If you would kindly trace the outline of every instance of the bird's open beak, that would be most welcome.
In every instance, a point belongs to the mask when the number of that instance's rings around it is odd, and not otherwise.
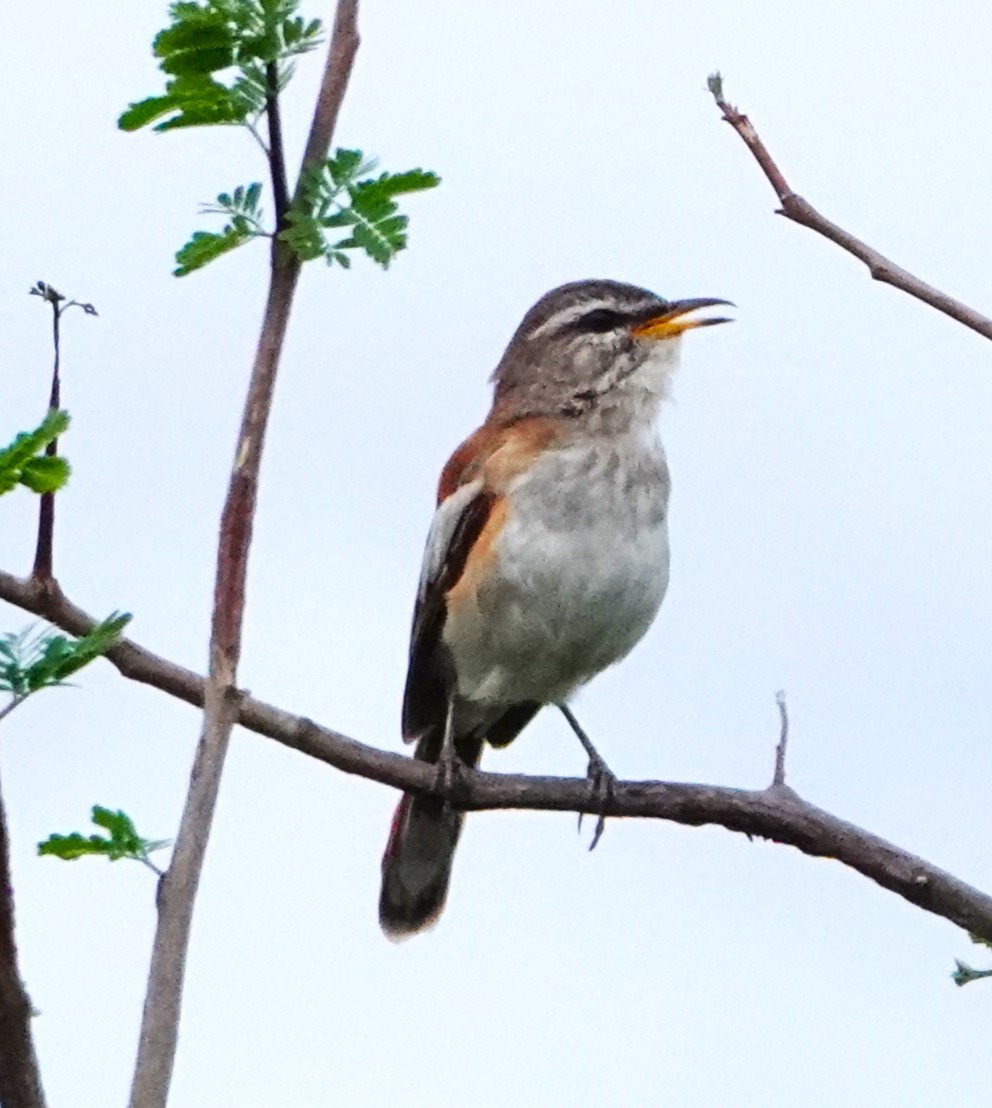
[[[674,337],[691,329],[732,321],[727,317],[706,317],[688,318],[691,314],[701,309],[716,306],[734,306],[731,302],[710,298],[697,298],[673,302],[664,313],[634,326],[632,332],[635,337],[659,340]]]

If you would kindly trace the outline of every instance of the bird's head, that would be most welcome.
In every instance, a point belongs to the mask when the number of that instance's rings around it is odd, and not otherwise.
[[[681,334],[691,329],[729,321],[725,317],[699,316],[699,310],[730,303],[721,299],[705,298],[668,301],[643,288],[607,280],[586,280],[563,285],[545,294],[525,315],[493,374],[495,407],[507,415],[581,415],[597,409],[622,408],[652,416],[665,395],[671,374],[677,365]]]

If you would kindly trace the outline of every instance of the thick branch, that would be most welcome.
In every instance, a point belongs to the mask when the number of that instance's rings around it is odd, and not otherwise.
[[[31,1032],[32,1006],[19,974],[14,929],[14,909],[7,819],[3,800],[0,794],[0,1104],[5,1108],[46,1108]]]
[[[814,807],[783,784],[756,791],[702,785],[658,782],[616,782],[605,808],[608,816],[663,819],[687,825],[711,824],[790,845],[810,855],[837,859],[910,902],[992,941],[992,898],[899,847]],[[381,751],[248,696],[242,696],[237,707],[238,722],[247,729],[274,739],[338,769],[406,791],[434,791],[438,784],[433,767],[402,755]],[[587,779],[546,778],[466,772],[457,776],[453,801],[465,809],[509,808],[599,813],[603,798],[592,795]],[[193,705],[203,705],[205,679],[125,639],[109,649],[107,657],[125,677],[156,687]],[[0,572],[0,599],[45,618],[73,635],[85,634],[95,622],[58,591]]]
[[[927,284],[825,217],[804,199],[793,191],[747,116],[724,100],[721,77],[716,74],[709,78],[709,87],[725,121],[731,125],[747,146],[772,186],[782,206],[779,213],[831,240],[866,265],[872,278],[892,286],[928,304],[987,338],[992,339],[992,320],[941,291]]]
[[[194,903],[209,836],[231,731],[238,717],[239,693],[236,686],[246,594],[246,581],[264,441],[279,362],[301,264],[299,258],[276,237],[273,246],[270,285],[261,332],[245,402],[229,487],[221,518],[211,630],[208,677],[202,692],[203,724],[171,865],[159,884],[158,917],[130,1103],[132,1108],[165,1108],[177,1044],[184,971]],[[325,136],[323,145],[314,147],[314,158],[325,158],[340,103],[349,79],[357,45],[357,0],[339,0],[333,33],[307,150],[311,149],[314,134]],[[283,159],[278,110],[271,90],[269,98],[270,151],[278,198]]]
[[[306,144],[296,188],[300,189],[304,170],[326,158],[335,129],[360,42],[357,25],[358,0],[339,0],[336,9],[328,60],[317,101],[313,120]]]

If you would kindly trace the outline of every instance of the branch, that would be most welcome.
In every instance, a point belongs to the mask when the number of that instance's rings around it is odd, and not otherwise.
[[[773,188],[782,206],[778,213],[797,223],[807,227],[835,243],[866,265],[873,279],[888,284],[933,307],[987,338],[992,340],[992,320],[919,279],[824,216],[790,187],[747,116],[724,100],[721,75],[715,72],[708,80],[708,86],[725,121],[729,123],[745,143]]]
[[[780,718],[780,737],[776,748],[775,765],[772,786],[785,786],[785,767],[789,733],[789,720],[785,692],[780,690],[775,696]]]
[[[0,1104],[5,1108],[46,1108],[31,1032],[32,1006],[19,974],[14,929],[14,909],[7,819],[3,800],[0,794],[0,1061]],[[13,705],[22,702],[15,698]]]
[[[69,300],[46,282],[39,280],[29,291],[29,295],[38,296],[51,305],[53,313],[53,346],[54,354],[49,403],[49,411],[54,414],[61,406],[60,357],[60,323],[62,315],[71,307],[79,307],[88,315],[98,315],[97,311],[92,304]],[[55,497],[54,492],[44,492],[40,498],[38,531],[33,571],[35,577],[46,580],[53,579],[53,552]],[[52,457],[57,456],[58,440],[54,438],[46,445],[45,456]]]
[[[41,494],[39,506],[39,520],[33,575],[45,579],[51,579],[53,575],[53,552],[55,495],[53,491]],[[49,403],[49,411],[57,411],[61,405],[60,380],[60,322],[62,309],[59,302],[66,298],[46,284],[43,296],[51,305],[53,313],[53,338],[54,356]],[[46,456],[56,456],[58,439],[51,439],[46,448]]]
[[[208,677],[200,692],[205,714],[172,861],[159,886],[158,917],[130,1103],[131,1108],[165,1108],[177,1044],[184,972],[193,910],[231,731],[238,718],[241,696],[236,685],[246,593],[246,580],[264,441],[281,352],[301,264],[296,254],[275,236],[268,297],[243,413],[228,491],[221,517],[211,630]],[[348,83],[358,45],[357,0],[339,0],[325,69],[307,147],[306,163],[326,157],[340,105]],[[270,159],[276,179],[277,204],[282,153],[279,117],[269,90]]]
[[[339,0],[336,8],[328,59],[318,96],[313,120],[304,153],[294,196],[299,197],[304,177],[304,171],[327,156],[360,42],[357,26],[358,0]]]
[[[607,816],[662,819],[690,826],[710,824],[792,846],[809,855],[836,859],[919,907],[940,916],[986,940],[992,941],[992,898],[911,853],[811,805],[781,782],[761,791],[693,784],[617,781],[604,808]],[[239,724],[345,772],[409,792],[437,792],[437,775],[433,767],[402,755],[379,750],[244,694],[236,705]],[[456,777],[451,799],[457,806],[469,810],[508,808],[581,812],[597,816],[604,807],[602,796],[592,794],[588,780],[491,774],[467,770]],[[204,678],[123,638],[105,654],[123,675],[197,706],[204,704]],[[73,635],[85,634],[95,622],[55,588],[0,572],[0,599],[47,619]]]
[[[266,153],[270,168],[275,208],[275,223],[274,238],[286,227],[286,216],[289,209],[289,200],[279,98],[279,82],[278,63],[273,61],[266,64],[266,109],[269,131],[269,144]]]

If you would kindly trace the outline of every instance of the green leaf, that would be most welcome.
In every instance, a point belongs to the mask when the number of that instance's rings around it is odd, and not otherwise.
[[[94,824],[108,832],[108,836],[96,835],[84,836],[77,831],[67,835],[53,834],[46,840],[38,844],[38,854],[52,856],[71,861],[86,856],[103,856],[112,861],[128,858],[150,865],[149,854],[168,845],[166,840],[155,841],[144,839],[137,831],[131,818],[123,811],[114,811],[97,805],[92,808],[91,819]]]
[[[158,33],[153,42],[153,52],[155,56],[164,59],[175,53],[191,50],[218,49],[233,51],[235,44],[235,38],[232,28],[221,12],[207,12],[201,15],[189,16]]]
[[[231,102],[243,112],[242,119],[247,120],[249,116],[257,116],[265,109],[267,97],[267,85],[264,72],[257,70],[253,67],[245,67],[230,89]]]
[[[398,252],[407,246],[408,217],[399,212],[394,196],[436,187],[440,179],[434,174],[418,168],[398,174],[383,173],[379,177],[360,179],[375,166],[360,150],[341,148],[321,165],[310,167],[303,175],[298,196],[288,218],[291,225],[281,235],[303,261],[323,256],[329,264],[345,264],[348,250],[362,250],[378,264],[387,267]],[[351,235],[332,244],[324,236],[324,230],[351,227]]]
[[[111,848],[121,857],[128,853],[132,854],[139,849],[142,841],[131,819],[122,811],[114,812],[100,806],[94,806],[92,810],[91,819],[94,824],[107,830],[110,834]]]
[[[49,687],[56,687],[65,683],[68,678],[105,653],[119,638],[124,628],[132,617],[128,613],[113,613],[110,617],[95,626],[89,633],[76,639],[57,634],[42,640],[35,648],[35,657],[25,671],[28,691],[33,692]]]
[[[118,127],[123,130],[134,131],[163,116],[173,114],[156,125],[154,130],[162,132],[183,127],[217,124],[243,123],[252,112],[252,97],[237,81],[231,89],[202,72],[189,71],[176,76],[167,83],[165,96],[152,97],[133,104],[118,118]]]
[[[78,831],[67,835],[51,834],[47,840],[38,843],[38,854],[54,856],[68,861],[77,859],[86,855],[105,854],[109,853],[109,843],[104,839],[95,835],[85,839]]]
[[[163,60],[161,67],[165,72],[178,76],[197,74],[211,74],[234,64],[234,53],[231,48],[219,47],[220,48],[188,50],[173,54]]]
[[[357,173],[361,171],[367,172],[371,167],[371,163],[365,163],[362,151],[338,148],[334,156],[326,161],[325,165],[332,182],[336,185],[346,184],[353,180]]]
[[[366,221],[376,223],[397,211],[397,205],[386,193],[380,190],[375,183],[354,186],[349,190],[351,199],[351,209],[362,219]]]
[[[69,422],[68,412],[60,411],[50,411],[34,431],[19,434],[8,447],[0,451],[0,494],[10,491],[21,482],[32,488],[31,481],[46,486],[53,481],[56,475],[51,466],[47,475],[43,464],[39,470],[35,463],[41,461],[37,456],[67,429]],[[55,491],[48,487],[42,487],[35,491]],[[65,469],[63,480],[68,473],[68,464],[63,462]]]
[[[385,268],[389,263],[394,252],[391,242],[385,237],[379,234],[375,226],[361,223],[355,225],[349,244],[353,244],[363,249],[370,258]]]
[[[300,0],[205,0],[201,3],[172,3],[169,10],[171,23],[154,37],[153,51],[163,72],[171,77],[164,96],[149,97],[131,104],[119,119],[119,127],[132,132],[166,115],[171,117],[155,127],[158,132],[184,127],[247,121],[250,114],[258,114],[265,106],[267,86],[263,69],[275,62],[280,89],[292,76],[291,58],[313,49],[320,42],[322,27],[319,19],[306,23],[296,13]],[[209,97],[190,97],[188,88],[176,83],[207,78],[215,88]],[[229,85],[213,76],[231,68],[236,71]]]
[[[228,226],[220,233],[195,231],[191,238],[175,255],[177,265],[173,276],[184,276],[199,269],[257,236],[247,233],[232,226]]]
[[[336,212],[332,215],[320,218],[319,221],[320,226],[329,229],[352,225],[357,221],[357,215],[349,209]]]
[[[70,473],[70,467],[66,459],[56,456],[44,456],[31,459],[24,465],[21,474],[21,483],[34,492],[39,493],[55,492],[66,484]]]
[[[259,182],[255,182],[248,186],[243,205],[244,210],[249,211],[253,211],[257,210],[258,204],[262,191],[262,184]]]
[[[118,120],[119,129],[129,132],[136,131],[164,115],[177,109],[177,104],[174,96],[152,96],[140,101],[130,104],[128,109],[121,114]]]
[[[65,683],[66,679],[103,654],[116,642],[130,618],[128,614],[114,613],[107,619],[94,626],[88,634],[75,639],[45,631],[38,633],[29,630],[16,634],[0,635],[0,690],[22,698],[44,688],[57,687]]]
[[[96,625],[85,635],[73,640],[65,640],[65,645],[60,644],[57,650],[46,650],[44,661],[51,681],[61,683],[110,649],[117,641],[132,617],[129,613],[116,612]]]
[[[388,195],[393,196],[421,191],[437,187],[440,183],[440,177],[432,172],[423,170],[418,168],[397,174],[384,173],[374,182],[376,186],[386,191]]]
[[[289,246],[301,261],[308,261],[323,256],[327,247],[320,227],[314,219],[306,213],[291,209],[287,214],[287,227],[279,234],[279,238]]]

